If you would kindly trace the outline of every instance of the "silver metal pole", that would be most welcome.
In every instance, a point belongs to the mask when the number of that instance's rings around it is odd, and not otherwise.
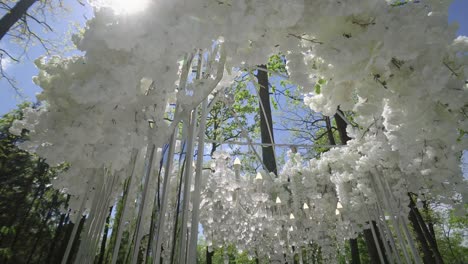
[[[79,211],[78,210],[77,218],[73,227],[73,229],[70,237],[68,241],[66,250],[61,262],[61,264],[66,264],[72,247],[74,241],[76,236],[79,224],[81,220],[82,214],[84,210],[89,192],[89,176],[88,178],[88,182],[86,190],[83,196]]]
[[[124,190],[123,205],[121,216],[119,221],[116,239],[115,244],[113,251],[112,259],[111,264],[115,264],[117,261],[119,251],[122,237],[124,228],[124,223],[126,215],[129,200],[128,197],[128,191],[131,189],[134,172],[137,158],[138,154],[138,150],[134,148],[132,151],[130,162],[130,168],[128,176],[128,180],[126,188],[126,190]],[[127,193],[127,195],[124,194]]]
[[[204,140],[206,123],[207,111],[208,100],[206,98],[202,104],[202,112],[201,116],[198,136],[198,140],[197,161],[196,168],[194,192],[192,204],[193,208],[192,215],[192,222],[190,236],[190,241],[188,251],[188,262],[191,264],[196,264],[197,254],[197,250],[198,234],[200,201],[201,191],[202,171],[204,155]]]
[[[186,157],[186,166],[184,178],[184,190],[183,195],[182,214],[181,229],[180,233],[179,254],[179,263],[186,263],[186,242],[188,241],[187,232],[187,225],[189,217],[189,209],[190,195],[191,181],[193,173],[193,154],[195,139],[195,130],[197,119],[197,113],[196,109],[191,112],[190,124],[188,132],[188,139]]]
[[[97,209],[102,199],[101,198],[103,191],[102,191],[104,186],[103,177],[100,175],[98,175],[95,177],[98,181],[95,188],[95,195],[94,193],[91,209],[84,227],[83,230],[83,237],[81,240],[76,259],[74,263],[80,263],[83,257],[86,253],[88,249],[90,239],[91,231],[93,225],[96,220]]]
[[[138,211],[137,221],[135,229],[135,241],[132,258],[131,263],[136,264],[138,258],[138,254],[141,240],[141,235],[142,229],[141,224],[147,195],[150,178],[151,170],[153,162],[155,149],[156,147],[154,143],[149,143],[152,144],[147,147],[146,156],[147,157],[145,167],[145,173],[144,177],[145,181],[142,197]]]
[[[171,135],[169,149],[165,168],[163,185],[161,206],[160,215],[157,227],[157,234],[155,246],[156,246],[154,257],[154,263],[159,264],[161,263],[161,247],[163,240],[162,236],[164,231],[163,229],[165,224],[165,216],[167,208],[168,198],[168,187],[170,184],[170,173],[172,169],[173,158],[175,149],[175,142],[177,133],[175,129]],[[176,108],[176,114],[177,112],[177,106]]]
[[[386,206],[389,211],[391,216],[390,219],[396,232],[399,243],[400,241],[401,249],[402,251],[407,263],[411,263],[410,257],[409,257],[400,228],[398,219],[395,215],[396,212],[394,212],[393,208],[389,203],[386,195],[385,190],[381,189],[378,191],[376,182],[378,181],[376,176],[371,173],[370,172],[371,179],[371,183],[372,183],[377,199],[378,204],[379,202],[379,195],[377,194],[381,193],[383,198],[384,205]]]

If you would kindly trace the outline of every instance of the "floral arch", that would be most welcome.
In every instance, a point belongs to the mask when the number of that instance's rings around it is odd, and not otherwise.
[[[75,219],[84,214],[87,218],[76,263],[92,261],[104,223],[106,208],[127,188],[126,208],[117,232],[121,232],[129,218],[136,220],[131,260],[136,263],[143,234],[151,232],[146,254],[156,262],[169,263],[173,240],[175,189],[177,168],[174,154],[178,140],[186,140],[186,153],[203,153],[204,118],[212,100],[230,100],[222,92],[229,87],[240,69],[255,69],[272,55],[281,52],[286,55],[288,79],[303,88],[306,103],[312,110],[331,116],[339,109],[356,113],[353,123],[349,122],[347,133],[352,138],[346,146],[332,148],[318,159],[303,161],[299,154],[290,153],[289,160],[278,176],[262,172],[255,179],[239,175],[239,167],[219,152],[212,172],[202,171],[203,159],[188,155],[183,177],[184,191],[180,214],[183,227],[178,235],[178,246],[174,250],[180,263],[193,262],[198,236],[198,222],[202,223],[205,236],[213,246],[233,243],[253,257],[262,255],[283,262],[312,241],[319,244],[331,263],[336,256],[336,248],[366,228],[376,240],[378,232],[387,242],[379,251],[379,257],[398,263],[422,263],[407,228],[408,193],[430,193],[432,197],[451,204],[454,197],[465,199],[466,185],[459,167],[459,153],[467,148],[466,137],[460,137],[460,131],[467,131],[467,112],[468,37],[455,37],[456,27],[447,23],[448,2],[435,0],[403,1],[235,0],[174,0],[170,1],[156,0],[138,15],[114,15],[110,9],[101,8],[89,22],[83,35],[73,40],[85,55],[66,58],[54,57],[35,61],[41,73],[33,80],[44,89],[38,97],[44,104],[38,109],[27,109],[24,120],[14,123],[13,132],[29,131],[30,140],[21,146],[44,157],[51,165],[68,162],[71,168],[54,181],[54,187],[74,196],[69,206],[74,210]],[[113,258],[114,264],[120,247],[118,241]],[[172,121],[164,120],[164,113],[170,113]],[[184,127],[184,135],[177,128],[181,122]],[[321,89],[312,89],[320,81]],[[385,216],[394,229],[386,225]]]

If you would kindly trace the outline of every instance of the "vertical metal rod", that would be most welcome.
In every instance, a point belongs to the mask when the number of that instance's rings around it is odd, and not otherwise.
[[[155,252],[154,263],[158,264],[161,263],[161,247],[163,240],[162,236],[164,231],[163,229],[165,224],[165,216],[167,208],[168,198],[168,191],[169,193],[168,187],[170,184],[170,176],[172,168],[173,159],[175,148],[175,143],[177,135],[177,126],[171,135],[169,149],[165,168],[163,185],[161,206],[160,215],[156,231],[157,233],[156,241],[155,245],[156,247]],[[178,107],[176,107],[176,114],[178,110]]]
[[[77,263],[84,263],[89,262],[89,260],[93,254],[94,244],[95,237],[96,237],[98,232],[101,221],[102,215],[104,215],[103,208],[104,208],[105,193],[107,182],[104,182],[98,205],[96,208],[97,213],[95,217],[92,225],[89,231],[89,235],[88,240],[85,251],[83,251],[83,255],[81,260]],[[104,173],[103,177],[104,179],[106,173],[104,169]]]
[[[156,216],[158,209],[157,199],[159,190],[158,186],[156,186],[156,190],[154,194],[154,196],[151,213],[150,227],[150,231],[147,246],[145,257],[145,262],[143,263],[148,263],[149,259],[153,256],[153,252],[154,253],[152,244],[154,240],[154,232],[155,222]],[[161,159],[161,155],[165,155],[160,150],[159,148],[157,151],[156,149],[156,156],[155,160],[158,161]],[[160,169],[161,167],[160,162],[157,162],[156,165],[155,171],[159,171],[160,173]],[[161,175],[158,173],[157,178]]]
[[[380,217],[381,217],[374,208],[372,211],[374,212],[374,216],[376,219],[376,223],[380,231],[382,241],[386,255],[389,260],[393,261],[394,258],[393,253],[391,249],[388,244],[386,236],[387,234],[387,230],[385,230],[382,226],[380,222]]]
[[[126,215],[128,204],[129,199],[128,198],[128,192],[131,188],[132,184],[133,181],[132,181],[136,164],[136,162],[138,154],[138,149],[133,148],[132,151],[130,162],[130,168],[128,176],[128,180],[127,185],[124,191],[123,198],[123,204],[121,216],[118,225],[117,234],[111,262],[111,264],[115,264],[117,261],[119,251],[124,227],[124,223]]]
[[[188,240],[187,233],[187,225],[189,217],[189,209],[190,195],[191,181],[193,174],[193,160],[195,137],[195,129],[197,121],[197,111],[196,109],[191,112],[189,131],[188,129],[188,138],[186,158],[186,166],[184,178],[184,190],[183,194],[182,215],[179,250],[179,263],[186,263],[186,243]]]
[[[201,191],[202,171],[204,155],[204,141],[206,124],[208,103],[208,99],[206,97],[202,103],[201,110],[200,123],[198,129],[198,138],[197,159],[195,176],[194,183],[194,193],[192,203],[192,222],[189,242],[188,251],[188,262],[191,263],[196,264],[197,248],[198,236],[199,214],[200,199]],[[202,50],[199,50],[198,57],[197,71],[196,75],[196,79],[202,79],[202,71],[203,55]]]
[[[390,246],[394,257],[397,264],[402,264],[399,252],[394,239],[393,235],[387,222],[386,223],[385,215],[382,209],[379,204],[376,204],[376,206],[379,216],[380,214],[383,218],[382,222],[383,224],[379,221],[379,225],[383,225],[385,228],[386,233],[388,238],[390,242]]]
[[[377,249],[380,261],[380,262],[384,264],[385,263],[379,241],[378,236],[377,238],[376,232],[374,226],[372,222],[372,220],[370,220],[370,224],[371,230],[372,235]],[[382,243],[385,243],[383,240]]]
[[[95,193],[93,197],[93,200],[90,212],[88,216],[87,223],[86,221],[85,226],[83,229],[83,237],[81,240],[76,259],[75,263],[80,263],[84,254],[86,254],[89,243],[91,231],[92,226],[93,226],[96,219],[97,209],[101,201],[102,191],[104,185],[103,178],[95,172],[96,176],[97,182],[95,189]]]
[[[202,104],[202,111],[199,129],[198,138],[197,162],[196,166],[195,183],[194,194],[192,204],[193,208],[192,215],[192,222],[190,236],[190,240],[188,252],[188,260],[191,264],[195,264],[196,262],[198,235],[199,217],[201,188],[204,151],[205,146],[204,141],[206,123],[207,109],[208,102],[206,98]]]
[[[89,180],[89,176],[86,190],[83,196],[79,211],[78,210],[77,218],[73,227],[71,235],[68,241],[66,250],[61,262],[61,264],[66,264],[74,241],[76,236],[80,220],[84,210],[89,192],[89,184],[90,186]]]
[[[397,235],[398,241],[400,242],[401,248],[402,251],[407,263],[411,263],[411,261],[408,254],[400,228],[398,219],[395,215],[395,213],[392,207],[388,202],[385,191],[383,189],[379,190],[376,188],[378,188],[376,183],[378,180],[376,175],[374,176],[371,172],[370,174],[371,178],[371,182],[373,186],[377,199],[378,204],[379,202],[379,197],[378,193],[382,194],[384,204],[390,212],[391,216],[390,218]]]
[[[107,190],[106,192],[107,187],[110,183],[111,178],[109,176],[106,180],[108,170],[104,167],[102,170],[103,173],[102,176],[103,183],[99,198],[98,204],[96,208],[96,213],[91,227],[89,231],[88,241],[85,249],[81,258],[78,263],[83,263],[90,262],[90,258],[94,258],[94,251],[95,243],[97,247],[97,241],[95,241],[99,235],[101,231],[100,227],[101,225],[101,221],[103,221],[106,215],[104,211],[105,205],[106,204]]]
[[[116,177],[116,174],[110,174],[110,170],[106,170],[109,175],[108,181],[105,186],[105,199],[102,204],[101,209],[101,215],[99,221],[93,234],[94,235],[93,242],[94,245],[92,245],[91,251],[88,252],[88,260],[89,262],[93,262],[99,245],[99,241],[101,237],[103,230],[105,222],[105,220],[107,217],[107,211],[109,207],[111,195],[114,188],[115,181]]]
[[[420,257],[413,240],[411,235],[407,227],[409,225],[408,224],[405,217],[404,217],[399,213],[398,212],[398,216],[402,222],[402,227],[405,234],[407,240],[410,246],[414,259],[417,264],[421,264],[422,263],[422,259]],[[393,202],[397,201],[396,200],[395,196],[394,196],[388,183],[389,182],[385,180],[387,179],[379,179],[379,180],[385,189],[386,186],[386,189],[389,194],[389,195]]]
[[[145,181],[142,195],[142,199],[138,210],[137,223],[135,229],[135,241],[131,263],[133,264],[137,263],[139,248],[140,246],[142,229],[141,224],[147,195],[150,178],[151,170],[153,162],[156,145],[149,140],[149,144],[147,148],[146,155],[145,173],[144,178]]]

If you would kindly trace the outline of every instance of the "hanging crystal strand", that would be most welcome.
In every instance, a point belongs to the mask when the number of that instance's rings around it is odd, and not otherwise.
[[[147,197],[148,189],[154,156],[155,148],[156,150],[156,145],[152,141],[152,135],[151,126],[148,129],[148,144],[145,157],[146,155],[144,178],[144,185],[140,203],[138,210],[138,213],[134,236],[134,240],[135,242],[133,248],[133,252],[131,260],[131,264],[136,264],[137,262],[140,245],[142,234],[142,223],[143,213]]]
[[[196,264],[197,256],[198,229],[199,221],[199,213],[201,190],[202,172],[204,155],[204,151],[205,147],[204,142],[207,113],[208,100],[209,99],[205,98],[202,103],[201,110],[200,123],[198,129],[198,138],[197,159],[195,176],[194,183],[194,192],[192,204],[192,218],[191,225],[190,240],[188,250],[188,262],[191,264]],[[199,79],[201,78],[202,68],[202,63],[203,55],[200,49],[198,59],[197,74],[196,78]],[[237,176],[237,169],[236,171],[236,178]]]
[[[240,175],[241,166],[241,162],[239,158],[237,157],[236,157],[233,164],[235,175],[235,179],[237,186],[237,187],[234,194],[234,198],[235,208],[238,208],[239,204],[240,191],[241,185],[240,187],[241,182]]]
[[[377,176],[374,176],[371,172],[370,174],[371,182],[375,193],[376,195],[376,202],[379,203],[379,193],[382,194],[384,204],[387,209],[390,213],[390,219],[394,228],[396,232],[399,243],[402,251],[407,263],[412,263],[406,249],[406,243],[405,243],[399,226],[399,222],[397,217],[396,217],[392,207],[391,206],[390,207],[386,198],[386,193],[382,190],[378,190],[377,186],[376,185],[376,180]]]
[[[169,149],[166,162],[164,174],[161,205],[160,214],[156,230],[156,243],[154,243],[155,249],[152,251],[155,252],[153,262],[157,264],[161,264],[161,248],[163,240],[162,238],[164,230],[163,230],[165,223],[165,216],[168,204],[168,191],[169,193],[168,187],[170,184],[170,176],[172,169],[173,160],[175,148],[176,139],[177,135],[177,130],[174,130],[171,136],[170,140]],[[176,107],[176,114],[178,110],[178,107]]]
[[[137,158],[138,154],[138,149],[134,148],[132,150],[129,167],[127,167],[128,181],[124,191],[122,204],[123,202],[122,212],[119,221],[117,229],[117,234],[113,251],[112,257],[111,264],[115,264],[117,260],[124,228],[124,223],[126,216],[129,198],[128,200],[128,193],[131,188]]]
[[[90,180],[88,176],[88,180],[84,195],[83,196],[79,211],[78,212],[76,220],[72,230],[72,232],[67,244],[66,250],[62,259],[61,264],[66,264],[68,261],[69,254],[70,254],[73,243],[77,234],[80,218],[82,215],[84,211],[89,192],[89,191]]]
[[[191,181],[193,173],[193,153],[195,141],[194,138],[195,134],[195,130],[197,119],[197,111],[196,109],[191,112],[190,125],[188,131],[188,139],[186,157],[186,166],[184,178],[184,190],[183,194],[182,215],[180,236],[179,251],[179,263],[186,263],[186,253],[188,237],[187,236],[187,226],[189,215],[190,190],[191,186]]]
[[[377,210],[377,214],[380,216],[382,216],[382,221],[380,221],[378,222],[380,227],[383,225],[385,229],[388,239],[390,242],[390,246],[396,263],[400,264],[402,263],[401,260],[400,255],[397,248],[393,235],[387,222],[386,223],[385,215],[382,209],[379,204],[376,204],[375,206]],[[381,228],[380,228],[381,230],[383,229]]]
[[[398,212],[398,217],[399,217],[402,223],[402,227],[405,234],[407,240],[410,246],[410,248],[414,257],[415,262],[418,264],[422,263],[422,259],[420,257],[413,240],[411,234],[407,228],[408,224],[408,223],[405,217],[404,217],[399,213]],[[390,195],[391,201],[395,204],[396,199],[386,179],[381,180],[379,178],[380,184],[384,186],[383,187],[385,190],[385,186],[387,191]]]
[[[103,186],[104,188],[103,177],[99,173],[95,173],[95,178],[97,181],[95,189],[93,187],[94,193],[92,205],[83,229],[83,237],[81,240],[75,263],[82,263],[82,260],[87,251],[88,245],[89,247],[90,233],[91,229],[95,221],[98,206],[101,200],[102,192]]]

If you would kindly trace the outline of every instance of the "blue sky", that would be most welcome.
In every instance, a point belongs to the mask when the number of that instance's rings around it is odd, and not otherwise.
[[[24,97],[18,96],[11,86],[4,80],[0,80],[0,115],[3,115],[16,107],[16,105],[24,101],[35,101],[35,95],[42,90],[32,82],[32,77],[37,75],[38,71],[34,64],[34,60],[46,54],[45,51],[40,45],[35,45],[30,47],[28,51],[22,59],[21,63],[15,63],[7,62],[5,66],[7,74],[15,79]],[[53,16],[47,15],[48,24],[52,27],[54,31],[46,34],[42,33],[39,35],[59,43],[59,50],[66,51],[65,44],[71,49],[71,44],[70,39],[72,32],[76,32],[76,24],[82,27],[85,25],[86,18],[91,18],[93,14],[90,6],[81,6],[76,0],[64,0],[64,6],[69,11],[55,10],[57,14]],[[9,42],[6,36],[0,43],[0,48],[7,50],[13,54],[19,54],[22,50],[16,45]],[[34,32],[43,32],[43,28],[31,21],[30,26]],[[77,52],[65,52],[64,55],[70,55]],[[4,14],[0,12],[0,17]]]

